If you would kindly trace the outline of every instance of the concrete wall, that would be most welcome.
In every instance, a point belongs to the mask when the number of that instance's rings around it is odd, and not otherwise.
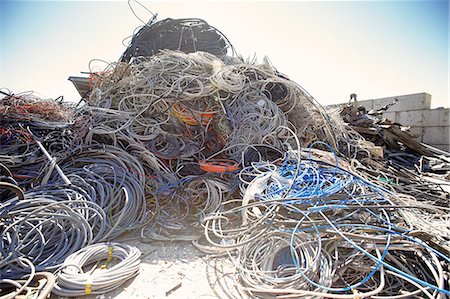
[[[369,110],[377,110],[386,105],[393,102],[396,97],[399,101],[383,113],[383,117],[399,123],[404,126],[411,126],[410,130],[415,136],[418,141],[428,144],[440,149],[450,152],[449,112],[449,108],[444,108],[430,109],[431,105],[431,95],[426,93],[418,93],[416,94],[404,95],[370,100],[358,101],[359,104],[365,107]]]

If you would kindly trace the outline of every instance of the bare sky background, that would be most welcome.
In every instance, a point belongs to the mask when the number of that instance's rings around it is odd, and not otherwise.
[[[430,1],[278,1],[274,2],[264,1],[141,1],[151,11],[158,14],[158,20],[166,18],[198,17],[222,31],[244,58],[256,56],[260,62],[267,55],[275,67],[302,86],[323,105],[347,101],[350,93],[357,93],[360,100],[421,92],[432,93],[432,107],[449,106],[449,1]],[[63,94],[66,100],[79,101],[79,95],[67,78],[89,70],[90,59],[99,59],[109,62],[117,61],[126,48],[121,42],[143,23],[130,11],[127,1],[0,1],[0,87],[9,89],[15,92],[33,90],[42,96],[55,98]],[[133,7],[140,18],[147,21],[152,15],[135,3]],[[94,62],[95,70],[100,70],[105,67],[106,63]]]

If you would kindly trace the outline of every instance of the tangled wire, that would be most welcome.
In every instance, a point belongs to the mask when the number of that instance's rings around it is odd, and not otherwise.
[[[145,24],[133,37],[131,42],[119,61],[126,62],[130,62],[134,57],[145,56],[145,57],[152,56],[165,49],[172,50],[178,50],[187,53],[201,51],[210,53],[216,56],[221,56],[226,55],[230,44],[226,37],[213,27],[201,19],[188,18],[186,19],[172,19],[168,18],[157,22],[156,18],[152,18],[149,23]]]
[[[0,284],[11,298],[29,289],[33,280],[45,275],[58,296],[73,296],[105,293],[138,274],[140,252],[135,248],[112,242],[125,232],[138,232],[141,241],[168,240],[191,241],[200,249],[226,252],[234,263],[236,287],[248,296],[262,298],[363,298],[444,298],[449,295],[449,194],[442,189],[442,179],[437,183],[423,171],[406,170],[397,164],[390,164],[374,157],[366,146],[367,141],[335,115],[330,115],[300,86],[279,72],[267,62],[261,64],[245,62],[240,58],[226,55],[230,44],[222,34],[201,19],[151,21],[137,33],[120,61],[97,73],[85,105],[80,107],[27,94],[4,92],[0,102]],[[87,272],[87,267],[99,265],[104,259],[103,268]],[[449,157],[430,149],[430,153],[450,161]]]

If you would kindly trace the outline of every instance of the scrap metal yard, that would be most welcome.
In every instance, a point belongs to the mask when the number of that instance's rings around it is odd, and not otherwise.
[[[362,106],[354,93],[347,104],[325,108],[297,82],[290,79],[266,59],[260,62],[243,59],[224,34],[204,20],[195,18],[157,20],[155,15],[147,24],[136,31],[122,56],[101,71],[92,71],[87,76],[70,76],[81,97],[78,103],[43,98],[33,93],[0,88],[0,299],[81,297],[92,298],[422,298],[450,298],[450,153],[421,142],[398,120],[386,117],[398,100],[387,101],[385,106],[368,109]],[[449,145],[437,139],[439,145]]]

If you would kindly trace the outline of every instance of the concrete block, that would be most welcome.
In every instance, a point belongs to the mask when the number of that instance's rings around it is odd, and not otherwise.
[[[373,100],[365,100],[361,101],[358,101],[358,103],[360,106],[364,106],[365,107],[367,111],[369,111],[373,109]]]
[[[423,136],[422,141],[433,146],[434,145],[449,144],[449,128],[448,126],[444,127],[439,127],[435,126],[437,127],[423,127]]]
[[[422,127],[410,127],[409,131],[413,136],[413,138],[417,141],[422,142],[423,132],[424,134],[424,128]]]
[[[396,113],[398,112],[384,112],[382,116],[385,118],[386,118],[391,121],[396,122],[397,122],[396,117]]]
[[[415,110],[411,111],[407,111],[397,112],[397,117],[396,121],[402,125],[405,126],[423,126],[423,111],[425,110]]]
[[[449,120],[450,109],[448,108],[437,108],[439,109],[425,110],[423,112],[423,126],[450,126]]]
[[[390,107],[387,111],[392,112],[402,111],[430,109],[431,105],[431,95],[426,93],[418,93],[416,94],[404,95],[384,98],[374,99],[373,102],[373,109],[376,110],[381,108],[394,101],[395,97],[399,101],[394,105]]]

